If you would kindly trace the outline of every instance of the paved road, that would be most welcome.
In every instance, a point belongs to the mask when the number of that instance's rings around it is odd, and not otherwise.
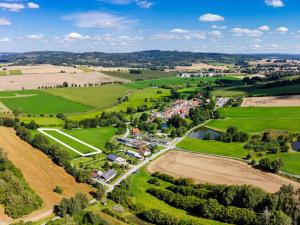
[[[147,158],[139,164],[134,167],[133,167],[130,169],[120,177],[112,184],[103,183],[101,183],[107,187],[106,193],[113,191],[114,187],[118,185],[124,180],[144,166],[151,161],[156,158],[170,150],[175,149],[176,149],[176,145],[184,139],[188,134],[196,129],[205,125],[211,121],[212,120],[209,120],[192,128],[188,131],[186,133],[183,137],[177,138],[173,140],[171,144],[167,145],[163,145],[165,148],[154,154],[151,157]]]

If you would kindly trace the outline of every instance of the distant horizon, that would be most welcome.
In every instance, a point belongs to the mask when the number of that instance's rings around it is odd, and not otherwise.
[[[278,54],[300,54],[300,26],[297,21],[299,20],[300,2],[295,0],[257,0],[247,1],[225,0],[175,0],[78,0],[74,3],[66,0],[3,0],[0,4],[0,52],[12,52],[17,53],[48,50],[53,51],[59,50],[73,52],[97,52],[118,53],[143,51],[147,49],[173,50],[182,51],[236,54],[267,54],[276,52]]]

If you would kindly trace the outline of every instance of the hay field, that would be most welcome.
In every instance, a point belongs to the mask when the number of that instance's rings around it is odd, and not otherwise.
[[[102,82],[122,81],[121,79],[113,77],[108,76],[104,74],[95,72],[86,73],[80,72],[82,73],[70,74],[65,73],[41,74],[31,74],[19,76],[20,75],[4,76],[0,76],[0,91],[11,90],[33,89],[37,89],[40,87],[53,87],[58,85],[62,85],[65,81],[69,84],[75,84],[83,86],[90,83],[95,84],[104,83]]]
[[[244,98],[241,106],[244,107],[276,107],[283,106],[281,107],[292,106],[300,106],[300,95],[288,95],[286,96],[280,96],[260,97],[254,97]]]
[[[195,63],[197,64],[192,64],[192,66],[178,66],[177,65],[176,70],[181,71],[185,71],[202,70],[207,70],[211,68],[220,70],[224,70],[228,69],[228,66],[226,65],[211,65],[204,63]]]
[[[87,194],[92,190],[88,185],[76,183],[73,177],[64,171],[64,169],[56,165],[44,154],[40,151],[33,148],[28,144],[22,141],[15,135],[15,130],[8,128],[0,127],[0,145],[7,154],[8,158],[13,162],[15,166],[21,170],[25,179],[33,190],[41,197],[44,203],[41,209],[21,219],[29,220],[40,214],[45,213],[52,210],[53,206],[59,202],[62,197],[67,197],[74,196],[76,193],[81,192]],[[57,185],[63,188],[63,196],[52,191]],[[5,218],[4,214],[0,216],[0,218]],[[10,219],[6,217],[7,221]]]
[[[192,153],[177,151],[171,151],[154,161],[148,166],[148,170],[152,173],[157,172],[165,173],[177,177],[192,178],[197,183],[227,184],[228,185],[251,185],[259,187],[270,193],[278,191],[283,184],[291,184],[296,188],[300,188],[300,183],[288,179],[275,174],[263,172],[255,169],[245,163],[235,160],[202,155]]]

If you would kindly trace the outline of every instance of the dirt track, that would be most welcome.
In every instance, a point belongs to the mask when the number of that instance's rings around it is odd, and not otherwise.
[[[178,151],[171,151],[154,161],[148,166],[148,170],[152,173],[157,171],[171,175],[178,178],[180,177],[191,178],[197,183],[227,184],[228,185],[233,184],[240,185],[244,184],[256,186],[261,188],[268,192],[275,193],[284,184],[291,184],[300,189],[300,183],[295,182],[275,174],[267,173],[251,168],[250,166],[240,161],[196,154]]]
[[[21,219],[30,220],[34,218],[38,218],[38,215],[50,213],[54,205],[58,203],[62,197],[67,197],[74,196],[76,193],[81,192],[88,194],[92,190],[88,185],[76,183],[73,177],[65,172],[63,168],[57,166],[44,154],[40,151],[33,148],[29,145],[18,138],[15,134],[14,130],[8,128],[0,127],[0,147],[8,154],[8,158],[12,161],[15,166],[21,170],[26,180],[34,191],[42,198],[44,203],[41,209]],[[4,215],[3,211],[0,207],[0,222],[9,222],[12,220]],[[53,190],[57,186],[63,187],[63,196],[53,192]]]
[[[259,97],[254,97],[244,98],[243,102],[241,106],[244,107],[274,107],[285,106],[283,107],[292,106],[300,106],[300,95],[293,95],[289,96],[285,96]]]

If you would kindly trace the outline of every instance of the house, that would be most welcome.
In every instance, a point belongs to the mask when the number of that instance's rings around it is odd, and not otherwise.
[[[139,153],[132,151],[128,150],[126,153],[126,155],[129,155],[127,156],[133,157],[138,159],[142,159],[143,158]]]
[[[133,128],[132,130],[132,134],[137,137],[138,136],[142,133],[141,132],[139,128]]]
[[[104,172],[95,170],[93,171],[92,172],[92,178],[98,179],[99,178],[104,174],[102,173]]]
[[[107,157],[108,160],[113,162],[114,163],[121,165],[123,165],[127,163],[126,159],[125,159],[114,154],[109,154]]]
[[[102,178],[107,182],[111,181],[114,177],[116,177],[117,174],[115,170],[113,169],[110,170],[102,174],[101,178]]]
[[[138,149],[143,148],[141,147],[146,147],[147,145],[148,144],[142,141],[136,141],[132,143],[132,147]]]
[[[146,148],[143,148],[139,150],[139,153],[140,155],[146,157],[144,156],[148,156],[151,155],[151,151],[150,150]]]

